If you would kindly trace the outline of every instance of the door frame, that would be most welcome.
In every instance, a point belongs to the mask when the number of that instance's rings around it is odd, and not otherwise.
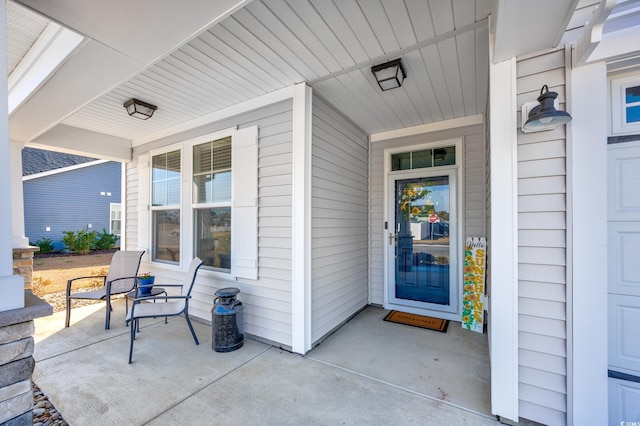
[[[384,160],[383,219],[385,226],[382,240],[384,264],[384,282],[383,303],[384,309],[401,310],[405,312],[431,316],[456,321],[460,320],[460,297],[462,293],[461,264],[464,233],[464,219],[463,189],[464,175],[463,171],[462,138],[450,139],[420,144],[406,145],[384,149]],[[454,247],[458,264],[450,272],[454,277],[455,284],[450,287],[450,301],[455,302],[455,310],[450,312],[438,310],[432,310],[396,304],[390,298],[391,290],[390,281],[390,274],[395,271],[395,262],[391,265],[392,251],[395,255],[395,246],[389,245],[389,228],[392,224],[392,220],[394,213],[394,194],[389,185],[390,179],[398,175],[404,176],[411,175],[415,176],[429,174],[438,175],[438,171],[445,173],[453,172],[454,180],[451,190],[455,192],[453,200],[456,210],[456,221],[455,226],[456,234],[455,241],[449,240]],[[420,169],[391,172],[391,155],[403,152],[446,147],[447,146],[455,146],[455,165],[442,166]]]

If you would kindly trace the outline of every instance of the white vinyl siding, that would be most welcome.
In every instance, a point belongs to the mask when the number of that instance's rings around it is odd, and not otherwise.
[[[138,204],[140,187],[139,186],[139,175],[136,163],[132,162],[130,163],[125,163],[125,181],[124,185],[126,190],[123,196],[125,208],[123,212],[124,225],[125,227],[124,231],[125,241],[121,241],[121,250],[136,250],[140,245],[138,242],[138,230],[140,225],[138,219]],[[146,248],[146,245],[141,246]]]
[[[465,136],[462,148],[463,148],[464,192],[464,202],[463,207],[465,231],[465,237],[482,236],[486,236],[486,208],[485,191],[486,185],[485,168],[486,166],[484,136],[482,132]]]
[[[518,131],[517,167],[518,173],[518,281],[519,376],[519,413],[520,417],[551,425],[565,424],[567,407],[566,330],[566,151],[565,125],[553,130],[525,134]],[[517,61],[517,105],[536,99],[543,85],[547,84],[550,90],[559,93],[560,109],[565,110],[565,50],[558,50],[546,54]]]
[[[463,223],[463,242],[467,237],[480,236],[486,236],[486,209],[485,205],[486,183],[486,172],[484,128],[481,124],[462,128],[411,136],[388,141],[384,141],[372,143],[370,150],[370,170],[369,245],[370,255],[369,262],[370,296],[370,303],[380,305],[384,304],[384,245],[386,241],[384,226],[384,149],[462,138],[462,161],[461,166],[464,185],[460,185],[460,189],[463,193],[463,201],[459,209],[459,216]]]
[[[368,145],[367,136],[322,100],[316,97],[313,99],[312,136],[312,339],[312,343],[316,342],[366,305],[368,301],[368,245],[367,241],[368,227]]]
[[[258,126],[258,280],[238,278],[234,280],[226,274],[203,270],[199,272],[190,306],[190,314],[211,322],[211,311],[216,290],[225,287],[238,287],[241,291],[238,297],[243,303],[245,331],[249,334],[287,347],[291,346],[292,281],[291,253],[292,216],[291,192],[292,182],[292,101],[288,100],[194,129],[134,148],[134,162],[150,150],[236,126],[241,130],[254,126]],[[152,271],[159,281],[169,282],[182,279],[185,271],[143,263],[141,269]],[[135,187],[137,180],[131,179],[128,184],[127,194],[136,194],[139,189]],[[128,233],[128,239],[135,246],[145,247],[147,243],[136,240]],[[243,173],[242,166],[238,170],[234,169],[233,173]],[[127,227],[131,223],[127,217]]]

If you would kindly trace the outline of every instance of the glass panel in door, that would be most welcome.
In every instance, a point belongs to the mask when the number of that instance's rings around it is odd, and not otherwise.
[[[395,180],[395,226],[396,236],[395,259],[395,298],[398,299],[442,305],[449,305],[450,295],[450,216],[451,192],[449,175]]]

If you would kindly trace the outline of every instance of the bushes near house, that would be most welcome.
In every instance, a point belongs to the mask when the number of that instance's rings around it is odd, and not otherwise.
[[[87,229],[81,229],[76,232],[72,231],[63,231],[64,236],[62,240],[65,247],[80,254],[88,254],[92,248],[94,248],[96,241],[96,231],[87,231]]]
[[[114,234],[107,232],[105,228],[103,228],[102,232],[96,234],[95,247],[96,249],[105,250],[113,248],[118,240],[118,237]]]
[[[77,231],[63,231],[62,243],[66,250],[80,254],[88,254],[92,249],[103,250],[108,250],[114,248],[119,239],[117,235],[107,232],[104,227],[101,232],[93,231],[89,231],[86,229],[81,229]],[[47,254],[54,251],[54,244],[52,240],[47,238],[42,238],[31,244],[40,247],[38,254]]]
[[[38,247],[39,247],[39,253],[44,254],[51,253],[54,249],[54,245],[52,240],[47,238],[41,238],[34,243],[30,243],[30,245],[34,245]]]

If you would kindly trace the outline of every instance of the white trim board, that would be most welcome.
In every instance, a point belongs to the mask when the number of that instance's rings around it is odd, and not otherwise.
[[[44,177],[62,173],[80,169],[101,164],[106,163],[112,160],[97,160],[60,168],[47,171],[24,176],[22,178],[23,181],[26,181]]]
[[[50,22],[38,39],[8,78],[8,84],[9,92],[8,96],[9,116],[42,84],[46,81],[49,77],[64,61],[84,39],[83,36],[61,26],[54,22]]]
[[[500,260],[494,268],[491,264],[491,291],[489,325],[489,335],[491,370],[491,391],[492,413],[516,422],[519,418],[518,349],[518,275],[517,160],[517,137],[516,62],[515,58],[497,63],[493,61],[493,43],[490,43],[490,104],[496,107],[491,109],[490,124],[491,224],[488,242],[492,259]]]
[[[372,143],[409,136],[445,130],[480,124],[484,123],[484,114],[478,114],[471,116],[458,118],[431,123],[410,127],[384,132],[376,133],[370,135],[369,140]]]
[[[20,275],[13,275],[12,248],[12,238],[7,237],[13,235],[12,208],[0,208],[0,234],[4,236],[0,241],[0,312],[16,309],[23,308],[25,300],[24,291],[24,278]],[[12,197],[12,183],[14,187],[19,184],[11,181],[11,145],[7,136],[9,132],[7,103],[3,103],[0,107],[0,131],[2,135],[0,139],[0,179],[0,203],[11,205]],[[0,76],[5,82],[7,77],[6,73],[7,53],[6,42],[0,48],[0,60],[4,64],[0,69]],[[6,40],[6,8],[4,4],[0,13],[0,37]],[[3,86],[0,91],[5,99],[8,93],[7,87]]]
[[[312,227],[311,202],[312,100],[312,88],[304,83],[296,84],[293,100],[293,135],[292,158],[293,162],[292,179],[292,295],[292,352],[304,354],[311,349],[311,231]]]
[[[593,215],[589,213],[593,206],[593,194],[607,194],[607,117],[592,105],[607,105],[607,87],[606,64],[600,62],[572,68],[570,75],[567,100],[574,118],[568,126],[567,149],[567,280],[568,349],[567,393],[568,424],[608,424],[607,402],[607,358],[608,354],[607,321],[603,321],[607,316],[607,215]]]

